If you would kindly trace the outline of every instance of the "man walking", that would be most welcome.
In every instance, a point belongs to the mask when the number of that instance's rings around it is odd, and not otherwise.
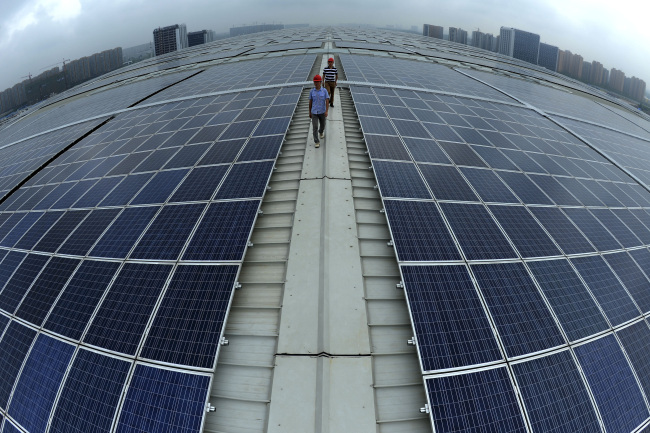
[[[326,89],[321,87],[322,83],[322,79],[320,75],[315,75],[313,79],[314,85],[315,87],[311,89],[309,99],[309,116],[312,120],[313,133],[315,148],[320,146],[319,134],[322,139],[324,136],[325,121],[328,114],[328,106],[330,99],[329,95]],[[320,122],[320,129],[318,127]]]
[[[334,96],[334,92],[337,84],[338,77],[337,68],[334,67],[334,59],[330,57],[328,60],[328,66],[323,70],[324,86],[328,92],[330,96],[330,101],[329,106],[333,107]]]

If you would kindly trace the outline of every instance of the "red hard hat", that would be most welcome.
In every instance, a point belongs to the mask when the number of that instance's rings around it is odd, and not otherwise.
[[[320,82],[322,81],[322,77],[318,74],[314,76],[313,81],[316,82]]]
[[[328,60],[328,62],[334,62],[334,60],[331,56]]]

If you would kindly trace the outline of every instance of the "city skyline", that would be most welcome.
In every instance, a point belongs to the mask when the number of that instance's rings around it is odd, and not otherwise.
[[[109,4],[100,4],[87,0],[26,0],[5,6],[4,20],[0,22],[0,48],[4,69],[0,77],[0,91],[21,81],[30,74],[34,76],[61,63],[62,59],[73,59],[118,46],[125,48],[152,40],[151,29],[185,22],[189,32],[209,28],[223,34],[233,26],[258,22],[291,24],[306,21],[313,26],[340,24],[336,22],[319,22],[314,9],[290,0],[285,0],[271,8],[259,0],[248,0],[230,4],[215,4],[206,0],[195,0],[180,10],[175,2],[164,0],[157,3],[154,9],[148,0],[133,2],[118,0]],[[370,11],[360,2],[342,2],[335,0],[330,5],[347,12],[338,21],[365,23],[381,27],[392,25],[409,29],[415,24],[420,30],[423,22],[431,22],[444,27],[461,27],[470,33],[476,29],[496,35],[501,26],[520,28],[541,35],[541,41],[582,55],[586,61],[597,60],[609,68],[616,68],[646,81],[650,81],[650,65],[646,60],[650,54],[650,46],[643,46],[643,16],[629,13],[635,2],[619,2],[616,6],[600,0],[588,3],[584,0],[545,0],[541,2],[524,1],[505,7],[500,0],[481,1],[463,0],[437,8],[428,7],[416,0],[408,0],[398,6],[387,2]],[[585,36],[599,34],[599,39]]]

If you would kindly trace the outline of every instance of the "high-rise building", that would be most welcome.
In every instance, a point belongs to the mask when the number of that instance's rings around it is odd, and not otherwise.
[[[593,65],[589,62],[584,62],[583,60],[583,65],[581,73],[579,79],[586,82],[590,82],[592,66]]]
[[[633,99],[638,101],[642,101],[645,95],[646,85],[645,81],[633,76],[631,78],[630,87],[628,95]]]
[[[449,27],[449,29],[448,40],[454,42],[467,45],[467,31],[464,30],[460,28],[453,27]]]
[[[570,69],[568,74],[572,77],[577,79],[581,79],[582,75],[583,63],[584,61],[582,56],[577,54],[572,54],[570,61]]]
[[[80,87],[0,126],[0,432],[342,433],[505,433],[644,432],[650,424],[650,324],[650,192],[650,120],[630,106],[595,89],[542,68],[513,68],[513,60],[457,44],[453,47],[468,67],[460,74],[449,60],[449,42],[394,31],[324,26],[228,39],[190,50],[181,62],[155,57]],[[321,46],[333,40],[337,66],[351,84],[337,91],[321,147],[316,148],[309,130],[307,82],[327,63]]]
[[[443,27],[430,24],[424,24],[423,27],[423,36],[426,36],[435,38],[439,39],[443,39]]]
[[[478,31],[472,31],[472,46],[483,49],[491,51],[495,50],[494,49],[494,37],[492,34],[488,34]]]
[[[187,32],[186,24],[175,24],[175,25],[154,29],[153,33],[154,47],[154,51],[156,56],[176,51],[188,47]]]
[[[540,35],[513,28],[505,27],[501,27],[500,32],[501,39],[500,44],[499,53],[513,57],[530,63],[537,64],[539,55]]]
[[[603,79],[604,70],[603,65],[599,62],[594,60],[591,64],[591,74],[590,72],[589,82],[596,85],[604,85],[604,77]]]
[[[543,43],[539,43],[539,50],[538,65],[546,68],[553,71],[557,71],[558,65],[559,48],[555,46]]]
[[[201,30],[203,31],[189,32],[188,35],[188,46],[191,47],[197,45],[208,43],[214,41],[214,31],[210,30]]]
[[[625,73],[622,71],[615,69],[617,68],[612,68],[610,72],[609,81],[609,87],[614,90],[622,94],[624,90],[625,78]]]

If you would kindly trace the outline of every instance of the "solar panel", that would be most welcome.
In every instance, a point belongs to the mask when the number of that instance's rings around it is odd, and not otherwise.
[[[512,383],[505,368],[496,368],[466,374],[431,378],[426,379],[427,392],[431,407],[431,414],[436,431],[447,432],[456,432],[463,431],[478,432],[487,430],[494,431],[525,432],[526,428]]]
[[[621,348],[612,334],[575,348],[575,353],[580,364],[593,395],[607,431],[632,431],[646,419],[649,414],[640,390]]]
[[[51,422],[50,432],[68,433],[73,432],[110,432],[113,420],[131,364],[123,359],[107,356],[88,350],[80,349],[75,356],[62,388]],[[93,411],[79,411],[79,401],[92,400],[93,406]]]
[[[6,411],[13,386],[29,350],[36,335],[36,331],[21,324],[15,321],[11,321],[0,341],[0,352],[2,361],[0,380],[0,408]]]
[[[128,387],[116,427],[116,432],[123,433],[134,431],[172,431],[186,433],[199,432],[202,424],[210,380],[210,376],[163,369],[143,364],[137,364]],[[152,412],[151,407],[156,407],[156,411]]]

